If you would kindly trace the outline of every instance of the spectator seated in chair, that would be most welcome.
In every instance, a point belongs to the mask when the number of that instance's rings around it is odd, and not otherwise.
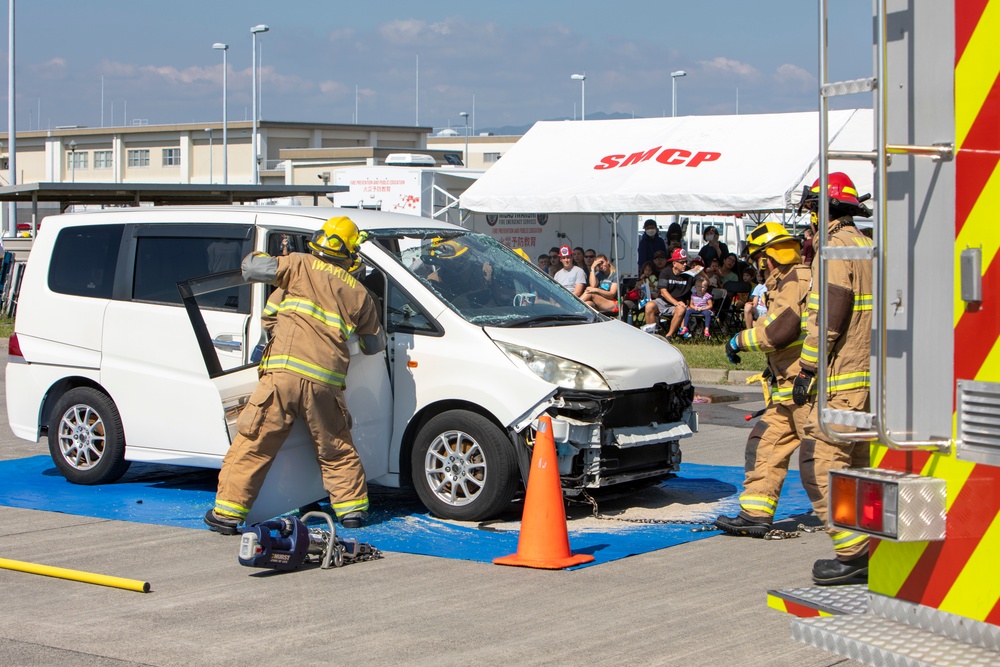
[[[582,300],[592,306],[601,313],[617,316],[619,312],[618,297],[618,276],[615,268],[604,254],[597,254],[592,264],[588,279],[588,286],[583,290]]]
[[[694,290],[691,295],[689,305],[685,312],[683,320],[683,327],[677,332],[682,338],[689,339],[692,335],[689,329],[693,316],[701,316],[704,321],[703,334],[705,338],[711,338],[711,326],[714,302],[712,293],[709,289],[709,279],[702,274],[695,278]]]
[[[765,316],[767,312],[766,294],[768,290],[764,282],[765,277],[763,273],[756,274],[755,284],[744,307],[744,322],[747,329],[753,328],[753,322],[760,317]]]
[[[672,337],[681,326],[694,278],[686,273],[687,253],[681,248],[674,248],[671,257],[671,265],[660,273],[657,283],[657,296],[645,306],[645,320],[644,331],[655,332],[660,318],[670,318],[667,334],[667,338]]]

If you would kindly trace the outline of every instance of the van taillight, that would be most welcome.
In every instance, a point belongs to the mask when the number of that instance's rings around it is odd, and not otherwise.
[[[18,334],[14,333],[10,336],[9,340],[8,357],[19,357],[23,358],[23,354],[20,349],[17,335]]]

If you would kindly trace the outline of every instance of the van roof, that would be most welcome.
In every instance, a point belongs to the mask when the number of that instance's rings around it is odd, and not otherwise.
[[[317,228],[329,218],[341,215],[351,218],[361,230],[372,231],[387,229],[433,229],[466,230],[463,227],[435,219],[389,212],[351,208],[300,206],[255,206],[221,205],[217,206],[137,207],[68,213],[45,218],[42,227],[130,223],[188,223],[211,224],[258,223],[267,226],[287,225],[312,230]],[[267,215],[268,219],[260,221],[254,219],[261,215]]]

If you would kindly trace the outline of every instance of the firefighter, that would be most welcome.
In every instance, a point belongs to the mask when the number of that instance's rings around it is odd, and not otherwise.
[[[823,259],[827,264],[827,286],[822,305],[826,312],[828,330],[824,332],[827,342],[827,407],[833,410],[869,412],[870,341],[872,322],[872,262],[861,259]],[[809,297],[807,336],[802,348],[799,373],[793,384],[793,401],[800,406],[812,405],[807,435],[802,444],[799,459],[802,481],[818,517],[826,525],[828,506],[828,474],[831,469],[868,466],[870,446],[868,442],[839,440],[826,435],[818,426],[814,387],[819,358],[819,286],[815,285]],[[862,203],[868,196],[859,198],[854,184],[845,173],[829,173],[826,203],[829,208],[828,247],[855,248],[872,245],[872,241],[856,228],[853,216],[870,217],[871,213]],[[868,537],[859,533],[828,528],[836,558],[816,560],[812,572],[814,581],[821,585],[863,582],[867,580],[868,556]],[[821,202],[819,179],[810,188],[804,189],[800,207],[815,214]],[[854,431],[854,427],[830,425],[828,431],[842,433]]]
[[[740,363],[739,351],[761,351],[767,352],[767,375],[771,381],[767,409],[747,440],[745,452],[745,478],[740,500],[740,512],[736,517],[719,516],[714,524],[729,535],[763,537],[770,529],[790,459],[803,437],[810,410],[810,406],[796,406],[792,400],[792,385],[799,372],[799,361],[804,332],[804,316],[811,280],[810,268],[801,264],[801,243],[778,223],[768,222],[758,226],[747,237],[750,257],[767,276],[768,293],[771,297],[766,316],[757,320],[757,326],[737,333],[726,345],[727,356],[732,363]]]
[[[259,365],[260,380],[237,422],[238,433],[224,459],[214,507],[205,514],[205,523],[213,530],[231,536],[246,517],[283,442],[298,416],[304,417],[315,446],[324,485],[336,516],[344,527],[361,527],[366,520],[369,504],[365,474],[350,434],[351,419],[343,394],[349,363],[348,338],[357,333],[364,354],[376,354],[385,349],[385,335],[380,325],[375,304],[364,286],[350,274],[361,264],[356,251],[365,238],[348,217],[332,217],[307,242],[312,254],[296,253],[275,257],[262,253],[249,254],[242,262],[243,277],[249,282],[265,282],[279,287],[265,309],[264,324],[273,332]]]

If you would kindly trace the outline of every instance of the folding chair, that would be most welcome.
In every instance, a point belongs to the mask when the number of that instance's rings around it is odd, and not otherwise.
[[[718,335],[722,337],[725,333],[722,326],[721,316],[725,308],[731,306],[732,298],[726,289],[720,288],[711,289],[713,301],[712,310],[712,318],[710,326],[710,332],[713,336]],[[692,339],[700,339],[705,337],[694,333],[703,331],[705,327],[704,323],[705,318],[703,313],[697,312],[692,314],[688,326],[692,334]],[[700,326],[696,326],[696,322],[700,322]]]
[[[727,302],[724,307],[719,316],[720,324],[725,331],[730,335],[734,334],[742,330],[745,326],[742,310],[738,309],[733,306],[733,302],[737,294],[749,294],[752,288],[749,283],[742,281],[731,281],[724,284],[723,286],[727,292]]]

